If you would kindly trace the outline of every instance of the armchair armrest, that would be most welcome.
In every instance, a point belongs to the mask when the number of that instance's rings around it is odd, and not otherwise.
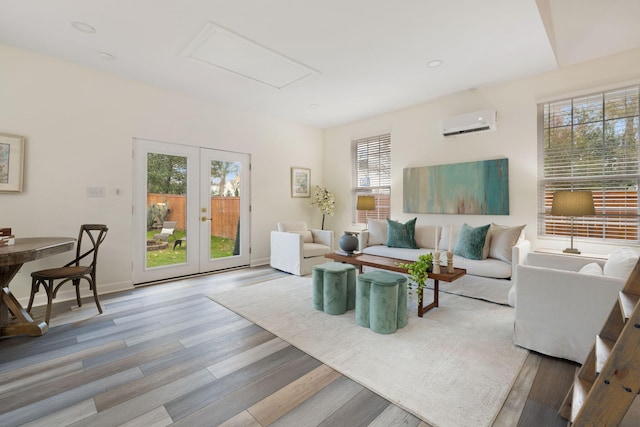
[[[334,244],[334,232],[331,230],[310,229],[311,233],[312,232],[314,243],[322,244],[328,246],[333,252]]]
[[[369,232],[368,230],[362,230],[358,235],[358,243],[359,241],[358,247],[360,251],[361,251],[368,246]]]
[[[275,231],[271,231],[270,250],[270,264],[272,267],[287,271],[294,269],[300,264],[300,261],[303,257],[303,237],[301,234]]]
[[[273,248],[276,247],[279,249],[275,252],[281,252],[293,254],[302,254],[303,250],[303,236],[297,233],[287,232],[271,231],[271,238],[272,256],[273,254]]]
[[[531,249],[531,245],[530,241],[526,240],[522,240],[512,247],[512,279],[514,282],[517,274],[517,265],[524,264]]]
[[[618,278],[586,274],[577,272],[530,265],[519,265],[515,290],[515,311],[514,340],[515,344],[553,356],[565,358],[583,363],[593,344],[595,335],[599,332],[616,300],[618,293],[623,287],[625,280]]]
[[[586,265],[594,262],[598,263],[602,268],[606,262],[605,260],[585,257],[571,256],[542,253],[533,252],[528,254],[525,264],[533,266],[544,267],[560,270],[572,271],[576,272]]]

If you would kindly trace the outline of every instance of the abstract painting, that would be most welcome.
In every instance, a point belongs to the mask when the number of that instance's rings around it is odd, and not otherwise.
[[[508,158],[502,159],[440,165],[409,168],[403,169],[403,211],[407,213],[453,214],[505,215],[509,214]]]

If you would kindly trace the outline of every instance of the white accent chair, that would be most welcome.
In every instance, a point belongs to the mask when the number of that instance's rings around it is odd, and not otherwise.
[[[513,340],[515,344],[544,354],[583,363],[595,341],[595,336],[599,333],[630,273],[638,260],[638,255],[630,248],[621,248],[609,256],[608,260],[583,257],[532,252],[528,254],[525,265],[518,265],[515,286],[515,316]]]
[[[270,263],[271,267],[300,276],[311,274],[313,266],[326,262],[324,255],[333,251],[334,237],[333,231],[328,230],[308,229],[306,222],[278,222],[278,231],[271,231],[271,250]]]

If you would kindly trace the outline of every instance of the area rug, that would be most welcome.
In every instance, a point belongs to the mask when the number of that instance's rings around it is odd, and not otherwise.
[[[291,276],[211,295],[211,299],[276,335],[289,343],[432,425],[440,427],[471,425],[476,426],[487,426],[491,425],[502,406],[526,358],[527,351],[512,344],[513,308],[449,294],[440,294],[440,306],[426,313],[423,318],[417,317],[416,297],[409,298],[409,324],[395,333],[386,335],[378,334],[355,323],[355,311],[350,311],[342,315],[328,315],[313,308],[311,278]],[[433,294],[425,293],[425,298],[430,298]]]

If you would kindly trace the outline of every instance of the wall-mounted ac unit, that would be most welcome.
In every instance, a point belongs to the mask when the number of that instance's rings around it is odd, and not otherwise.
[[[495,131],[497,128],[497,113],[495,109],[490,109],[448,118],[442,121],[442,132],[443,136],[450,136],[469,133],[487,131]]]

